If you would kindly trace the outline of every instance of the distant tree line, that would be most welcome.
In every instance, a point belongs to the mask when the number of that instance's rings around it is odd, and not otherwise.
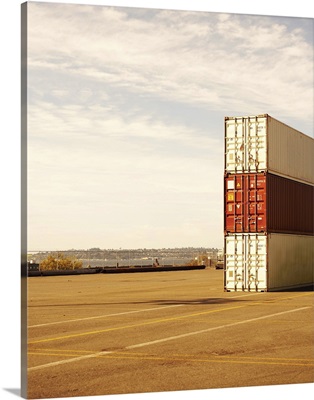
[[[188,258],[192,255],[196,253],[202,254],[216,252],[218,251],[218,249],[210,248],[199,248],[195,247],[177,248],[163,248],[159,249],[155,248],[149,249],[145,248],[141,249],[102,249],[94,247],[86,250],[74,250],[76,249],[57,251],[57,252],[66,256],[72,256],[78,259],[115,259],[117,255],[121,258],[129,258],[130,255],[132,258],[143,257],[180,257],[178,258],[186,257]],[[31,256],[39,260],[51,254],[50,250],[45,252],[39,252]]]
[[[56,256],[52,255],[48,255],[45,259],[40,262],[40,270],[73,270],[77,269],[82,268],[82,261],[80,261],[74,257],[68,256],[67,258],[64,254],[60,253],[59,252]]]

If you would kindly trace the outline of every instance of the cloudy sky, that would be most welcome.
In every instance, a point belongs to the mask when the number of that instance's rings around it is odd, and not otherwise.
[[[28,6],[28,250],[47,250],[96,247],[105,248],[151,248],[196,246],[223,247],[223,141],[224,117],[267,113],[308,135],[313,136],[313,19],[170,10],[30,2]]]

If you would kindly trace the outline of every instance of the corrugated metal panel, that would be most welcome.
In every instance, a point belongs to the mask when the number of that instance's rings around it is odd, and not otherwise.
[[[314,139],[296,130],[273,118],[268,115],[268,126],[267,130],[268,134],[268,171],[277,174],[286,176],[290,178],[303,181],[309,183],[314,183]]]
[[[267,214],[267,231],[277,233],[289,233],[305,235],[313,235],[314,227],[314,186],[271,174],[267,174],[267,188],[266,192]]]
[[[268,290],[273,291],[281,289],[298,288],[313,285],[313,276],[314,272],[313,268],[314,256],[314,236],[287,235],[283,234],[268,234]]]
[[[314,197],[314,190],[313,186],[279,176],[267,173],[258,173],[256,174],[233,174],[225,177],[225,210],[224,227],[225,233],[239,233],[268,232],[287,233],[307,235],[313,235],[314,225],[314,215],[313,211]]]
[[[314,139],[265,114],[256,116],[232,117],[225,117],[225,173],[249,173],[268,172],[298,180],[308,183],[314,183]]]
[[[225,269],[224,286],[226,291],[271,291],[298,288],[313,285],[314,236],[289,235],[273,233],[269,234],[250,234],[231,234],[225,236]]]

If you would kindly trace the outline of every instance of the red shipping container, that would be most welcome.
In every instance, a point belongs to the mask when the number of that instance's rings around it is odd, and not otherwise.
[[[280,176],[268,173],[246,173],[242,174],[231,174],[225,176],[225,211],[224,226],[225,234],[232,233],[260,233],[264,232],[300,234],[305,235],[313,235],[314,223],[313,207],[314,195],[313,186]]]

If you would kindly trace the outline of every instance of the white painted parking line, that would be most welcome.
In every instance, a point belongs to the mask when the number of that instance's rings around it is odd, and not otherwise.
[[[87,355],[73,358],[59,361],[46,364],[28,368],[28,372],[51,367],[58,366],[64,364],[75,362],[97,357],[104,355],[115,353],[118,351],[102,351],[104,352],[100,352]]]
[[[220,329],[224,329],[230,327],[274,317],[291,313],[302,311],[311,308],[310,306],[300,308],[272,314],[236,322],[222,325],[202,330],[196,331],[174,336],[167,337],[153,341],[146,342],[128,346],[123,349],[118,350],[110,351],[99,352],[83,356],[68,359],[50,363],[32,367],[28,368],[28,372],[61,365],[84,360],[86,359],[99,357],[113,353],[117,353],[122,350],[128,350],[148,346],[160,343],[183,338],[191,336],[205,333]]]
[[[158,310],[162,309],[175,307],[182,306],[182,304],[175,304],[177,305],[172,305],[153,308],[143,309],[139,310],[135,310],[117,313],[111,314],[105,314],[97,316],[91,317],[61,321],[52,322],[43,324],[40,324],[28,326],[28,328],[32,328],[48,326],[52,325],[68,323],[80,321],[90,320],[104,318],[116,316],[126,315],[136,313],[146,312]]]
[[[105,314],[97,316],[81,318],[77,319],[68,320],[51,322],[42,324],[37,324],[28,326],[28,328],[36,328],[41,327],[61,324],[82,321],[111,317],[131,314],[136,313],[147,312],[152,311],[169,308],[175,307],[186,306],[186,304],[182,303],[183,304],[178,304],[166,306],[152,308],[137,310],[135,310],[123,312],[111,314]],[[229,297],[225,299],[243,297],[255,295],[260,293],[252,293],[248,294]]]
[[[222,325],[215,327],[209,328],[202,330],[196,331],[174,336],[143,343],[126,347],[125,349],[133,349],[142,347],[150,345],[164,342],[172,340],[184,338],[186,337],[195,335],[209,332],[220,329],[224,329],[229,327],[257,321],[260,320],[269,318],[290,313],[307,309],[311,308],[309,307],[304,307],[302,308],[296,309],[282,312],[254,318],[229,324]]]

